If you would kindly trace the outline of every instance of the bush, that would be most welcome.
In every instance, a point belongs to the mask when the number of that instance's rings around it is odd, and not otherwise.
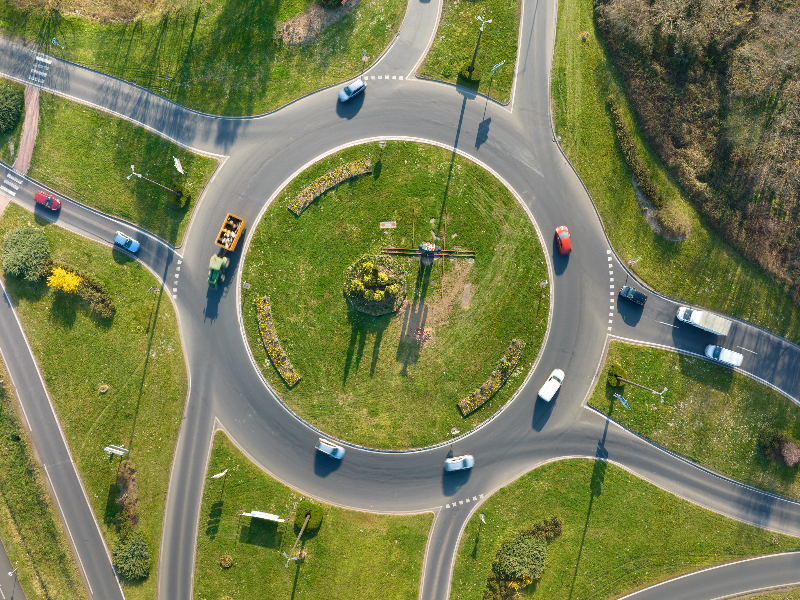
[[[5,273],[17,277],[23,278],[27,281],[35,282],[42,276],[46,274],[49,266],[50,251],[48,242],[42,231],[28,227],[22,227],[8,233],[5,238],[5,243],[3,251],[3,268]]]
[[[538,580],[541,576],[545,566],[547,554],[547,544],[543,536],[518,536],[502,545],[493,568],[500,577],[506,579],[521,579],[527,575],[533,580]]]
[[[531,527],[520,532],[520,536],[527,537],[542,537],[549,542],[562,533],[563,521],[557,516],[554,515],[549,518],[535,524]]]
[[[0,133],[7,133],[14,129],[18,122],[24,107],[24,96],[22,91],[5,86],[0,85]]]
[[[47,278],[47,285],[52,288],[68,293],[75,293],[83,279],[76,273],[68,271],[60,267],[53,268],[52,274]]]
[[[614,363],[609,367],[607,379],[608,384],[614,387],[622,385],[618,378],[627,379],[627,375],[623,368],[619,364]]]
[[[800,448],[792,441],[784,443],[781,447],[781,454],[786,465],[789,466],[794,466],[800,462]]]
[[[130,535],[119,539],[112,550],[113,561],[118,573],[122,579],[132,581],[146,578],[149,574],[151,564],[149,550],[146,539],[142,533],[135,532]]]
[[[76,291],[77,294],[88,303],[91,310],[103,318],[110,319],[115,315],[116,309],[112,299],[110,295],[102,283],[95,277],[91,274],[82,271],[69,265],[53,261],[51,264],[51,272],[54,273],[58,268],[73,273],[81,278],[81,282]]]
[[[295,519],[295,526],[298,528],[302,528],[306,515],[310,513],[311,516],[305,530],[314,530],[319,528],[323,518],[324,512],[322,507],[309,501],[301,501],[298,506]]]
[[[767,426],[761,428],[758,432],[756,438],[757,446],[761,452],[770,458],[772,458],[780,451],[782,446],[790,441],[789,436],[781,430],[773,426]]]

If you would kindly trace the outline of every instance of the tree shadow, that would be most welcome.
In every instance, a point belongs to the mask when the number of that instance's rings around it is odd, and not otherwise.
[[[48,314],[48,320],[52,323],[66,329],[72,329],[77,315],[78,306],[82,300],[76,295],[55,291],[53,301]]]
[[[223,501],[218,501],[211,505],[211,507],[209,511],[205,534],[213,540],[218,532],[222,514],[222,510],[224,503]]]
[[[239,542],[267,548],[279,549],[282,537],[282,532],[278,522],[255,518],[250,518],[250,523],[241,527],[239,534]]]
[[[732,386],[734,373],[733,369],[719,364],[709,360],[705,360],[689,356],[679,353],[678,358],[679,370],[681,374],[703,385],[707,385],[716,390],[727,394]],[[705,346],[702,347],[704,352]]]
[[[119,499],[121,491],[119,486],[116,483],[116,472],[115,470],[114,481],[109,487],[103,519],[104,524],[110,526],[117,524],[117,518],[122,509],[120,507],[117,501]]]
[[[424,344],[412,338],[417,327],[423,329],[427,321],[429,309],[425,302],[430,282],[433,265],[423,266],[420,262],[415,283],[415,289],[411,303],[407,303],[402,312],[402,322],[398,346],[395,359],[403,365],[400,373],[404,376],[408,376],[408,366],[417,363]]]
[[[348,304],[347,317],[351,324],[351,334],[345,359],[343,374],[342,385],[346,385],[351,369],[357,374],[369,338],[374,336],[370,365],[370,377],[374,377],[384,333],[395,316],[395,313],[376,317],[358,311]]]

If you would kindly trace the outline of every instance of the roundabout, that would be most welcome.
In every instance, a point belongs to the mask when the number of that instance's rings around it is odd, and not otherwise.
[[[504,107],[462,88],[410,78],[377,82],[346,106],[336,104],[336,89],[324,89],[263,118],[237,119],[209,117],[183,108],[126,83],[56,60],[53,69],[63,75],[48,80],[51,91],[124,115],[190,147],[226,157],[225,162],[207,188],[179,250],[143,234],[140,260],[173,288],[191,382],[171,472],[159,559],[158,597],[187,600],[193,597],[193,578],[201,500],[214,431],[222,429],[257,466],[305,495],[339,506],[380,513],[435,513],[425,555],[419,598],[448,599],[456,551],[469,520],[492,494],[538,466],[569,457],[616,465],[678,497],[744,523],[795,536],[800,535],[800,505],[720,476],[650,444],[586,406],[610,338],[618,337],[695,354],[701,333],[659,324],[672,322],[677,303],[652,292],[644,319],[632,321],[629,307],[616,305],[616,287],[630,274],[614,253],[588,194],[560,151],[551,130],[549,84],[556,6],[526,2],[520,29],[520,55],[511,105]],[[313,449],[321,431],[265,386],[263,377],[281,389],[262,369],[264,356],[253,360],[241,336],[256,324],[243,283],[254,284],[243,249],[231,254],[230,277],[216,290],[207,288],[207,265],[219,224],[226,213],[241,215],[249,224],[258,222],[267,197],[275,195],[308,166],[345,144],[398,138],[424,140],[471,156],[477,164],[487,165],[535,217],[543,233],[567,223],[575,245],[569,258],[558,256],[555,238],[546,237],[545,253],[552,259],[552,320],[539,357],[515,399],[477,429],[459,433],[446,444],[405,452],[388,452],[351,447],[343,461],[327,461]],[[758,349],[760,359],[746,358],[742,370],[797,398],[800,394],[798,348],[745,322],[735,322],[729,341]],[[441,5],[434,3],[412,3],[397,41],[364,77],[392,72],[411,73],[427,49]],[[78,499],[65,509],[64,519],[82,533],[75,545],[91,587],[105,598],[121,597],[90,515],[71,521],[82,505]],[[116,222],[72,203],[58,217],[61,225],[108,242]],[[735,566],[738,581],[756,568],[775,586],[795,582],[796,554],[783,554]],[[0,46],[5,74],[24,81],[32,53],[4,40]],[[340,311],[347,314],[342,293],[344,269],[373,248],[358,248],[331,272],[343,279],[329,285]],[[537,401],[536,390],[556,367],[567,374],[554,402]],[[465,391],[485,381],[511,340],[507,336]],[[730,591],[728,569],[700,575],[711,598],[716,585]],[[466,454],[475,456],[474,469],[445,474],[444,459]],[[651,589],[647,598],[673,598],[680,582]],[[63,476],[53,487],[78,485],[72,499],[81,498],[80,483]],[[246,242],[256,245],[257,227],[246,230]],[[300,388],[316,371],[300,369]],[[20,188],[18,200],[35,187],[30,181]],[[476,268],[484,253],[475,237]],[[8,306],[5,323],[13,330],[13,312]],[[23,336],[4,336],[24,349]],[[321,216],[333,203],[321,200]],[[36,373],[31,358],[23,367]],[[368,225],[379,239],[378,223]]]
[[[241,278],[249,284],[241,290],[242,320],[253,359],[276,394],[299,417],[328,435],[359,446],[398,450],[439,444],[475,427],[500,410],[513,395],[535,361],[545,335],[550,304],[548,266],[536,228],[510,191],[482,168],[440,147],[391,140],[381,150],[376,143],[356,145],[318,161],[277,194],[249,237]],[[347,181],[317,197],[298,217],[288,209],[298,193],[333,170],[365,155],[372,157],[373,172]],[[303,379],[291,386],[269,361],[258,327],[255,299],[270,296],[273,323],[290,362]],[[483,405],[465,413],[458,404],[486,381],[514,339],[524,340],[525,349],[506,381]],[[418,254],[424,245],[455,253],[448,256]]]

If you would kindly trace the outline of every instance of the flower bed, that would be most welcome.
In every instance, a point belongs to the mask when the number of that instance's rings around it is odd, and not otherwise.
[[[406,297],[405,273],[401,265],[391,257],[384,255],[363,255],[345,271],[344,295],[348,303],[358,311],[375,316],[380,316],[398,311],[402,307]]]
[[[314,180],[310,185],[306,186],[290,204],[287,208],[299,217],[310,203],[325,192],[346,180],[351,178],[368,174],[372,172],[371,159],[365,158],[353,162],[342,165],[325,175]]]
[[[458,402],[459,409],[464,417],[475,411],[492,398],[495,393],[503,386],[510,377],[519,361],[526,344],[524,341],[514,339],[496,368],[486,382],[467,397]]]
[[[300,381],[301,377],[291,364],[281,346],[272,320],[270,300],[269,297],[264,297],[255,299],[258,324],[263,343],[268,354],[273,364],[280,375],[290,388]]]

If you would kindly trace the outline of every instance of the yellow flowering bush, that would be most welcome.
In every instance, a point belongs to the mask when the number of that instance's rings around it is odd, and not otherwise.
[[[358,311],[374,316],[389,314],[400,309],[405,301],[406,295],[405,274],[401,265],[388,255],[363,255],[345,271],[344,295],[349,304]]]
[[[475,411],[492,398],[495,393],[501,388],[510,377],[519,361],[526,344],[524,341],[513,339],[508,349],[487,381],[479,388],[474,391],[467,397],[458,402],[459,409],[464,417]]]
[[[266,350],[273,364],[280,375],[290,388],[300,381],[301,377],[291,364],[287,356],[281,347],[271,315],[271,306],[269,297],[262,297],[255,300],[259,330]]]
[[[66,293],[76,293],[83,279],[81,276],[76,273],[68,271],[60,267],[53,268],[52,274],[47,279],[47,285],[52,288],[57,289]]]
[[[310,185],[306,186],[290,204],[287,208],[299,217],[310,203],[325,192],[346,180],[351,178],[368,174],[372,172],[371,160],[368,157],[357,161],[340,166],[325,175],[314,180]]]

